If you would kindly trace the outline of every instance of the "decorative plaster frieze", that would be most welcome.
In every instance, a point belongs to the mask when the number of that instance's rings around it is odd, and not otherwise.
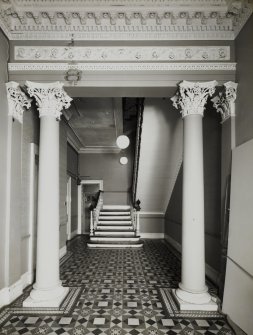
[[[44,83],[38,83],[26,81],[27,91],[30,96],[35,98],[37,107],[38,107],[40,117],[47,116],[52,116],[59,120],[61,116],[63,108],[69,108],[72,100],[63,89],[63,83],[58,82],[50,83],[42,84]]]
[[[235,116],[235,102],[237,94],[237,88],[238,84],[230,81],[224,84],[224,90],[220,92],[219,93],[219,94],[212,99],[211,99],[215,108],[217,109],[217,112],[221,113],[222,121],[221,123],[225,122],[228,119]]]
[[[77,1],[64,1],[60,2],[36,0],[23,1],[11,0],[0,1],[0,25],[11,40],[37,39],[44,40],[48,39],[67,40],[74,34],[74,40],[140,40],[159,40],[168,39],[172,40],[183,39],[233,39],[240,30],[252,12],[252,8],[246,0],[229,1],[221,0],[198,0],[164,1],[160,0],[134,1],[122,1],[118,6],[112,1]]]
[[[22,124],[23,122],[23,113],[25,108],[28,109],[31,107],[31,99],[28,98],[25,93],[21,91],[21,90],[18,83],[14,82],[10,82],[6,83],[7,94],[8,106],[8,115],[12,117],[18,121]]]
[[[226,63],[228,62],[220,63],[163,63],[118,63],[79,63],[75,64],[63,63],[8,63],[8,70],[11,72],[24,72],[39,71],[44,72],[48,71],[52,72],[57,71],[67,71],[73,68],[82,71],[93,72],[100,71],[104,72],[113,71],[117,71],[121,72],[132,71],[136,72],[141,71],[236,71],[236,63]]]
[[[216,81],[204,82],[192,82],[184,81],[179,84],[179,90],[175,96],[171,98],[174,107],[180,110],[183,118],[189,115],[199,115],[203,116],[204,111],[206,102],[208,97],[213,95],[215,91],[215,88],[218,83]]]
[[[172,47],[90,47],[69,47],[31,46],[15,46],[14,53],[15,60],[34,61],[103,61],[101,62],[110,61],[155,61],[213,61],[230,60],[230,46],[209,46],[201,47],[197,46],[181,47],[176,46]]]

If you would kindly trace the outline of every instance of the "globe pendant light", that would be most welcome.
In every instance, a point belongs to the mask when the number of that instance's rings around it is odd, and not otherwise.
[[[118,136],[118,137],[116,141],[117,146],[121,149],[125,149],[129,146],[130,142],[129,138],[125,135],[122,135]]]
[[[124,156],[123,155],[120,159],[120,163],[123,165],[126,165],[128,162],[128,158]]]

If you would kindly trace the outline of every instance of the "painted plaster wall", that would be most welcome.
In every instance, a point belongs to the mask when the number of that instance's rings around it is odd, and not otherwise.
[[[220,150],[221,144],[221,131],[220,120],[215,110],[210,106],[208,110],[206,110],[203,120],[203,130],[204,138],[203,142],[204,154],[204,176],[205,198],[205,232],[206,254],[206,263],[214,270],[213,275],[218,277],[218,272],[220,268],[220,188],[221,154]],[[172,196],[167,208],[165,218],[165,235],[170,243],[171,241],[179,250],[181,247],[182,215],[182,168],[179,174],[173,191]]]
[[[165,213],[174,182],[178,172],[178,167],[181,163],[182,155],[182,121],[180,117],[180,113],[172,107],[172,102],[168,99],[146,99],[144,105],[143,121],[141,139],[139,166],[137,189],[137,198],[141,200],[141,207],[143,212],[160,212]]]
[[[8,109],[7,104],[5,82],[9,81],[8,80],[7,70],[8,50],[8,42],[4,36],[0,30],[0,33],[0,93],[1,98],[0,111],[0,200],[1,198],[0,205],[0,289],[5,286],[5,269],[4,271],[5,263],[5,246],[6,242],[5,238],[6,226],[5,228],[6,216],[6,193],[7,159],[7,147],[8,125]]]
[[[72,176],[71,178],[71,233],[76,233],[77,229],[78,219],[78,188],[76,180]]]
[[[112,153],[102,154],[79,154],[79,172],[83,180],[84,179],[99,180],[103,180],[104,184],[104,204],[118,205],[116,204],[122,205],[129,204],[129,194],[132,182],[132,158],[131,151],[126,150],[126,155],[129,160],[127,165],[121,165],[119,162],[121,155]]]
[[[68,142],[67,144],[67,172],[71,177],[71,232],[73,235],[76,234],[78,222],[78,188],[77,184],[78,168],[78,154]]]
[[[253,67],[252,63],[253,55],[253,48],[252,44],[253,32],[253,17],[251,17],[242,30],[235,41],[237,66],[236,79],[238,86],[236,105],[236,143],[237,147],[233,150],[232,167],[232,176],[229,229],[228,246],[228,255],[226,271],[226,277],[223,302],[223,311],[229,314],[230,318],[248,334],[252,333],[252,313],[253,280],[252,273],[246,265],[244,259],[252,264],[251,253],[247,248],[253,244],[249,239],[252,234],[249,229],[252,225],[247,226],[247,224],[252,222],[252,215],[250,215],[252,203],[252,188],[250,185],[252,178],[252,149],[253,127],[252,95],[253,79]],[[227,165],[231,163],[231,150],[227,149]],[[230,168],[223,169],[224,178],[226,178],[230,172]],[[245,149],[245,155],[235,162],[237,155],[241,155]],[[243,259],[237,258],[238,253],[243,253]],[[244,204],[238,208],[237,203],[239,204],[242,199]],[[250,167],[250,173],[246,174],[248,167]],[[247,146],[251,143],[251,147],[247,150]],[[234,175],[237,169],[237,179]],[[228,128],[228,142],[230,135]],[[249,182],[244,183],[245,179]]]
[[[253,115],[252,98],[253,76],[253,67],[252,63],[253,55],[253,46],[252,42],[253,36],[253,17],[251,17],[242,30],[237,38],[235,42],[236,58],[237,66],[236,77],[236,81],[239,85],[238,86],[238,93],[236,103],[236,140],[237,146],[253,138]]]
[[[74,176],[77,176],[78,174],[78,155],[77,153],[69,143],[67,143],[67,171]]]

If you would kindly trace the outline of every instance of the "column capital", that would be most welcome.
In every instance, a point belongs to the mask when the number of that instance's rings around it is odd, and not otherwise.
[[[222,121],[221,123],[225,122],[228,119],[235,116],[235,102],[237,95],[237,88],[238,84],[234,82],[230,81],[224,84],[224,88],[223,91],[219,92],[219,94],[215,96],[212,100],[214,106],[217,110],[218,113],[221,113]]]
[[[8,105],[8,115],[12,117],[18,121],[22,124],[23,122],[23,113],[25,108],[28,109],[31,107],[31,101],[21,89],[18,83],[12,81],[7,83],[6,84],[7,95]]]
[[[37,107],[38,107],[40,117],[47,116],[52,116],[59,120],[61,116],[63,108],[69,108],[72,98],[69,97],[63,88],[63,83],[58,82],[48,83],[38,83],[26,81],[27,91],[30,96],[35,98]]]
[[[171,98],[174,107],[181,110],[182,118],[186,117],[186,116],[195,114],[203,116],[204,111],[206,102],[208,97],[213,95],[215,91],[215,87],[218,83],[216,81],[204,82],[194,82],[184,81],[179,84],[179,89],[174,97]]]

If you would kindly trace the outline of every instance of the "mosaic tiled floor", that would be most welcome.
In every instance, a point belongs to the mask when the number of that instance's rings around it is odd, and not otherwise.
[[[61,278],[64,286],[71,287],[72,296],[61,306],[62,312],[52,310],[42,311],[21,308],[22,301],[29,292],[30,288],[15,302],[0,312],[0,334],[59,334],[79,335],[83,334],[98,335],[155,335],[172,334],[190,335],[205,334],[232,335],[233,333],[222,315],[215,317],[184,317],[180,314],[169,314],[165,307],[160,290],[162,288],[176,288],[180,279],[180,264],[178,260],[162,241],[145,241],[142,251],[131,249],[127,250],[119,249],[103,250],[87,249],[85,237],[77,237],[68,247],[69,256],[65,257],[65,261],[61,266]]]

